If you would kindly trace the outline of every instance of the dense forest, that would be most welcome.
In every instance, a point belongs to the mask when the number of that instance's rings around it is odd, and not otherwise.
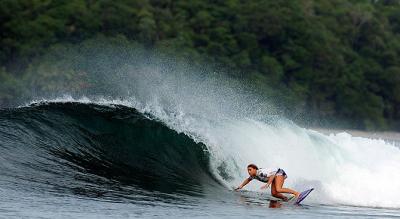
[[[142,45],[146,48],[167,48],[175,51],[179,55],[204,62],[217,63],[241,75],[262,87],[287,90],[290,97],[306,112],[313,112],[318,118],[335,118],[350,121],[353,128],[366,129],[400,129],[400,2],[396,0],[298,0],[294,1],[280,0],[226,0],[222,1],[194,0],[58,0],[0,0],[0,106],[10,106],[16,98],[27,92],[27,81],[35,77],[37,81],[46,80],[45,72],[32,71],[40,58],[59,45],[76,45],[99,36],[107,38],[119,38]],[[42,86],[48,86],[53,82],[49,80]]]

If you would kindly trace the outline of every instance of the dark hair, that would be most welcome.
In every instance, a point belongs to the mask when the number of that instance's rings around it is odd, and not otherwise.
[[[252,168],[258,170],[258,167],[254,164],[250,164],[246,167],[248,168]]]

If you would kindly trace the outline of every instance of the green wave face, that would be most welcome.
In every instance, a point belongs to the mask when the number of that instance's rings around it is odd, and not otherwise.
[[[209,155],[204,144],[195,142],[185,134],[176,132],[160,122],[140,113],[136,109],[120,106],[102,106],[90,104],[74,103],[51,103],[33,105],[26,107],[14,109],[2,110],[0,114],[0,157],[3,164],[0,168],[0,183],[11,182],[10,184],[26,189],[46,188],[48,191],[65,193],[67,191],[80,195],[100,197],[130,196],[155,191],[168,194],[181,193],[192,195],[200,195],[205,185],[219,185],[209,170]]]

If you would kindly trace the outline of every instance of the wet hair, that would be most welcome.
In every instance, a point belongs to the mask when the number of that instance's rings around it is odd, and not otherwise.
[[[258,167],[254,164],[250,164],[246,167],[248,168],[252,168],[258,170]]]

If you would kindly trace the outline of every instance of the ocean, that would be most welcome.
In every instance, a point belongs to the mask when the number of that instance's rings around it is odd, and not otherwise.
[[[328,133],[300,127],[288,120],[271,116],[263,118],[255,118],[218,113],[212,114],[200,109],[188,112],[177,106],[181,111],[140,104],[134,101],[62,98],[58,99],[35,101],[19,107],[0,109],[0,218],[255,218],[267,217],[278,218],[395,218],[400,217],[400,150],[398,141],[353,136],[345,132]],[[284,185],[301,191],[311,187],[316,188],[300,206],[277,201],[271,197],[270,191],[260,191],[261,182],[252,182],[240,192],[231,191],[247,177],[246,169],[247,163],[255,163],[261,167],[275,166],[284,169],[288,175]]]

